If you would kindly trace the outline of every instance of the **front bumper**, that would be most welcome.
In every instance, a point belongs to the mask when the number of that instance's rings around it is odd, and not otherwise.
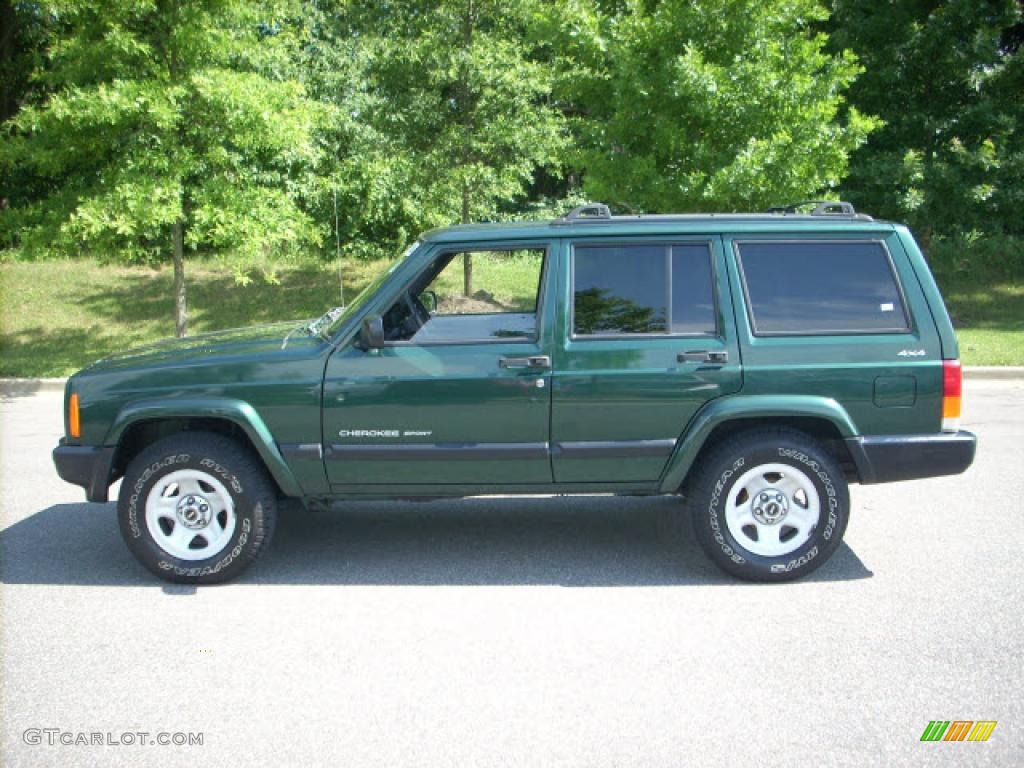
[[[845,441],[856,466],[861,484],[870,484],[958,474],[966,470],[973,461],[976,448],[976,436],[972,433],[962,430],[955,433],[920,435],[864,436],[849,438]]]
[[[85,489],[87,502],[107,502],[115,446],[69,446],[61,439],[60,443],[53,451],[53,459],[58,475],[66,482],[80,486]]]

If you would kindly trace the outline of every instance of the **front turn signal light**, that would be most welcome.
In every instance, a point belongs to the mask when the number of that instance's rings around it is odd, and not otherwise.
[[[943,360],[943,367],[942,428],[943,431],[954,432],[959,429],[961,410],[962,386],[962,368],[959,360]]]
[[[70,394],[68,405],[68,429],[70,437],[76,438],[80,438],[81,434],[79,404],[79,397],[77,393]]]

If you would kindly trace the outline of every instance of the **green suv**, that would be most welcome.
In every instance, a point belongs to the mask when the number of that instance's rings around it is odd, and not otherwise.
[[[782,582],[821,566],[838,548],[849,516],[848,482],[875,483],[960,473],[974,460],[975,436],[959,429],[961,377],[957,343],[945,306],[920,250],[906,227],[856,213],[847,203],[821,203],[751,215],[611,216],[604,205],[585,205],[554,221],[452,227],[428,232],[352,303],[311,322],[275,324],[153,344],[98,361],[67,380],[64,436],[53,456],[60,477],[85,488],[88,501],[105,502],[110,484],[122,477],[118,503],[119,526],[132,553],[152,572],[173,582],[210,583],[234,578],[268,546],[281,500],[290,496],[313,508],[351,499],[467,496],[483,494],[672,494],[687,500],[699,540],[714,563],[740,578]]]

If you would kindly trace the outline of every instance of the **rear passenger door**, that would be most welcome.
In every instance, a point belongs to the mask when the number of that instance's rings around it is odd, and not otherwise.
[[[656,482],[690,419],[707,401],[741,388],[741,368],[734,327],[733,310],[719,236],[656,238],[566,240],[562,269],[562,294],[552,392],[552,466],[556,483]]]

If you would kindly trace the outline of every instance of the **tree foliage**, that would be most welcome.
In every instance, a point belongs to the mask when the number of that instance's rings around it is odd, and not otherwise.
[[[531,34],[532,17],[540,6],[531,0],[510,4],[495,0],[425,0],[415,3],[382,4],[368,0],[354,0],[331,14],[318,12],[313,47],[331,57],[332,68],[315,62],[315,91],[353,119],[347,130],[337,136],[339,156],[349,155],[338,166],[339,186],[343,189],[345,228],[351,236],[390,229],[409,237],[422,228],[500,217],[514,201],[523,201],[538,171],[559,172],[567,145],[564,114],[551,101],[553,69],[539,58]]]
[[[578,158],[588,196],[650,211],[759,209],[780,201],[789,202],[835,190],[845,173],[848,153],[863,142],[876,121],[853,108],[844,108],[843,93],[861,70],[850,53],[827,54],[825,37],[818,25],[828,14],[815,0],[769,0],[761,2],[663,0],[659,2],[629,1],[605,11],[584,2],[573,2],[559,13],[567,72],[563,86],[577,116]]]
[[[831,9],[820,0],[411,0],[399,3],[364,0],[21,0],[0,2],[4,121],[0,127],[0,243],[27,257],[88,252],[115,259],[176,262],[179,279],[179,330],[184,332],[184,256],[195,251],[224,256],[239,276],[330,240],[357,257],[393,252],[426,227],[540,214],[586,197],[641,211],[755,210],[777,203],[845,193],[869,212],[907,220],[921,231],[1022,233],[1024,194],[1024,69],[1019,52],[1024,36],[1020,0],[833,0]]]
[[[6,225],[16,227],[23,253],[88,252],[134,260],[154,260],[172,256],[180,273],[184,251],[207,246],[231,255],[237,265],[251,264],[318,240],[316,225],[297,204],[306,171],[316,159],[315,130],[320,107],[307,97],[301,84],[280,74],[287,71],[294,42],[282,9],[225,0],[191,0],[187,2],[78,2],[71,0],[42,6],[59,24],[38,74],[49,95],[38,104],[26,104],[6,126],[0,150],[0,169],[29,169],[37,178],[50,181],[47,193],[5,215]],[[176,321],[179,334],[185,333],[184,284],[179,280]]]
[[[843,186],[853,201],[879,214],[911,222],[922,234],[979,231],[1024,234],[1024,218],[1019,215],[1024,201],[1024,62],[1019,51],[1024,38],[1021,3],[1011,0],[835,0],[832,45],[854,50],[867,70],[851,88],[851,101],[864,111],[884,117],[885,124],[852,156],[850,177]]]
[[[0,0],[0,121],[4,121],[16,114],[22,102],[30,92],[30,79],[42,62],[44,45],[50,30],[50,20],[37,6],[20,4],[18,9],[11,0]]]
[[[536,169],[559,164],[566,144],[561,113],[550,103],[551,70],[535,58],[528,32],[530,2],[510,4],[497,0],[440,0],[409,5],[382,6],[368,1],[362,28],[378,31],[371,44],[377,52],[370,70],[378,108],[368,117],[408,160],[407,176],[419,193],[419,202],[437,224],[494,217],[505,202],[525,194]]]

